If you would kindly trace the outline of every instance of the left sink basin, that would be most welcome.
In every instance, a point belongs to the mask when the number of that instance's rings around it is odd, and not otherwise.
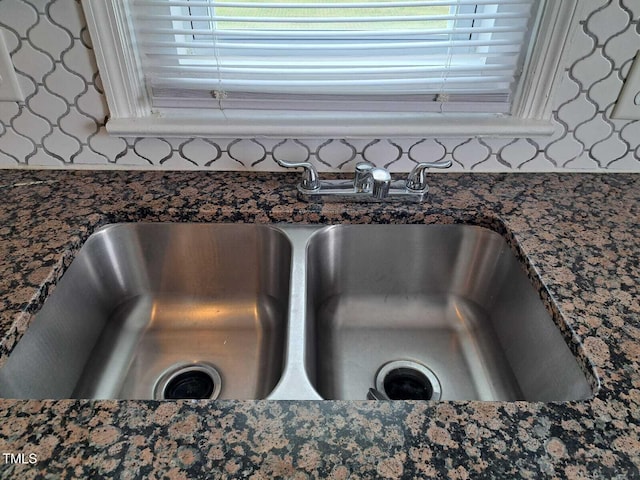
[[[138,224],[111,224],[94,233],[86,242],[0,371],[0,398],[88,398],[121,399],[202,398],[253,399],[267,398],[283,372],[291,263],[291,244],[283,233],[269,226],[232,224]]]

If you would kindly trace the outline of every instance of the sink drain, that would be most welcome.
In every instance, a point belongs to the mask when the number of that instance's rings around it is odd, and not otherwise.
[[[175,366],[166,371],[157,381],[154,390],[154,398],[171,400],[180,399],[215,399],[220,395],[222,384],[221,376],[213,366],[205,363],[192,363]]]
[[[441,386],[435,374],[429,369],[423,365],[413,361],[404,360],[390,362],[385,364],[378,370],[375,380],[375,388],[392,400],[439,400],[441,396]]]

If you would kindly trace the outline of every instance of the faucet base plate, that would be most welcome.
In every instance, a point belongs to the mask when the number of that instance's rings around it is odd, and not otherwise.
[[[298,184],[298,195],[301,200],[309,202],[340,203],[354,202],[369,203],[410,202],[419,203],[424,201],[428,192],[428,186],[421,190],[411,190],[407,189],[405,180],[392,181],[389,186],[389,190],[385,197],[381,199],[377,198],[369,191],[359,191],[355,188],[353,180],[321,180],[318,188],[313,190],[305,188],[300,184]]]

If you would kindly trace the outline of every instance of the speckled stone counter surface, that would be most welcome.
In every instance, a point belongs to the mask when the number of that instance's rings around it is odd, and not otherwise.
[[[219,173],[1,171],[0,184],[0,364],[8,356],[83,241],[99,226],[117,221],[368,223],[471,223],[489,226],[506,237],[541,278],[540,288],[574,353],[599,389],[591,401],[547,404],[518,402],[167,401],[21,401],[0,399],[0,454],[25,454],[25,464],[15,464],[0,456],[0,478],[453,478],[569,478],[640,479],[640,176],[576,174],[433,174],[428,202],[423,205],[311,205],[297,201],[294,188],[298,174]]]

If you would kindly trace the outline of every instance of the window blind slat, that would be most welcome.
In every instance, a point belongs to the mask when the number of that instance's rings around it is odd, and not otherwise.
[[[170,21],[203,22],[237,22],[260,23],[296,23],[301,24],[324,23],[365,23],[369,24],[381,22],[438,22],[460,20],[478,20],[519,19],[524,18],[520,12],[508,12],[497,14],[469,14],[447,15],[421,15],[407,16],[395,15],[368,17],[360,16],[352,18],[332,17],[294,17],[288,16],[276,17],[264,16],[256,17],[248,16],[214,15],[205,16],[201,15],[142,15],[136,16],[136,21],[152,24],[159,24]]]
[[[145,44],[149,56],[153,56],[155,51],[161,51],[167,48],[200,50],[201,49],[210,50],[214,48],[222,49],[255,51],[259,49],[268,50],[283,50],[289,52],[294,52],[302,50],[322,50],[331,51],[342,50],[393,49],[400,49],[413,48],[425,50],[439,50],[444,48],[459,49],[473,47],[519,47],[519,44],[511,39],[503,40],[480,40],[466,41],[462,40],[442,41],[382,42],[383,41],[339,43],[335,42],[328,46],[312,42],[304,43],[300,41],[293,45],[269,42],[267,43],[217,42],[216,46],[208,45],[190,46],[190,43],[180,42],[156,43],[151,45]],[[185,58],[185,54],[178,53],[174,54],[160,54],[166,57],[176,57]],[[197,53],[189,53],[186,58],[198,58],[204,55]]]
[[[355,66],[346,66],[339,68],[335,66],[327,67],[310,65],[300,66],[293,70],[284,65],[273,65],[263,67],[238,65],[234,66],[222,66],[218,68],[206,66],[193,66],[189,68],[182,68],[178,66],[159,66],[150,68],[149,72],[152,77],[167,74],[183,74],[187,73],[197,76],[210,76],[218,72],[222,74],[267,75],[277,74],[306,75],[353,75],[366,74],[379,76],[405,74],[427,75],[440,74],[447,72],[451,75],[455,74],[459,75],[465,73],[472,76],[477,75],[477,69],[472,66],[453,66],[449,68],[442,66],[416,66],[412,65],[380,68],[376,66],[361,67]],[[483,67],[484,72],[504,71],[508,75],[512,67],[512,64],[497,64]]]
[[[456,95],[456,109],[463,108],[466,102],[476,112],[478,105],[487,104],[487,111],[507,109],[521,70],[537,0],[394,0],[368,1],[336,0],[320,3],[263,1],[185,0],[131,0],[130,17],[146,80],[155,105],[166,105],[181,98],[179,91],[189,92],[190,98],[217,98],[205,104],[212,108],[244,108],[251,99],[261,104],[273,105],[279,101],[288,109],[287,95],[305,96],[305,105],[317,102],[318,108],[351,98],[360,104],[367,98],[414,98],[420,102],[441,103]]]
[[[478,27],[458,27],[451,29],[437,29],[395,30],[376,32],[376,37],[381,38],[402,36],[406,37],[425,36],[425,34],[434,35],[445,35],[509,33],[523,33],[523,25],[513,25],[509,26],[497,26],[488,28]],[[225,32],[225,37],[263,37],[267,39],[297,39],[309,37],[316,38],[322,37],[337,38],[337,33],[333,31],[296,31],[295,33],[286,31],[242,30]],[[167,29],[159,28],[155,29],[141,28],[140,32],[146,39],[148,46],[160,43],[168,43],[165,38],[186,35],[198,37],[203,39],[212,38],[218,34],[210,30],[182,29]],[[357,37],[371,37],[371,31],[341,31],[339,37],[343,39]]]

